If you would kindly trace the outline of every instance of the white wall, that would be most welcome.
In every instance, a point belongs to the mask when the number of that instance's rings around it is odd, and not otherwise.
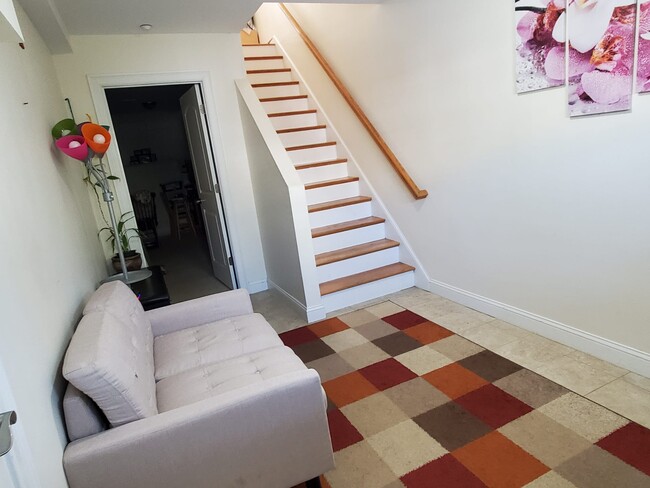
[[[66,117],[66,110],[49,52],[25,15],[19,9],[19,17],[25,38],[26,50],[21,50],[16,43],[0,43],[0,61],[4,73],[0,77],[0,98],[3,107],[0,122],[0,146],[2,150],[0,169],[0,208],[1,224],[0,247],[3,265],[0,277],[0,355],[36,465],[36,474],[43,488],[61,488],[66,486],[61,462],[63,449],[66,442],[60,407],[63,385],[59,374],[62,357],[85,300],[105,274],[102,257],[81,164],[63,156],[55,149],[50,134],[51,127],[59,120]]]
[[[565,90],[559,89],[517,97],[514,91],[513,14],[511,2],[433,2],[429,0],[388,0],[380,5],[289,5],[293,12],[416,181],[430,196],[424,201],[415,202],[356,120],[275,5],[265,4],[255,17],[262,43],[276,33],[406,235],[438,291],[449,286],[560,324],[649,353],[650,281],[650,203],[647,125],[650,115],[650,98],[635,96],[633,113],[570,120],[567,115]]]
[[[222,188],[225,201],[229,230],[241,286],[254,290],[266,287],[266,274],[239,111],[236,95],[234,80],[244,76],[243,55],[238,34],[200,34],[95,36],[79,36],[69,38],[74,53],[54,56],[54,61],[64,94],[71,99],[75,113],[79,119],[86,113],[95,113],[86,75],[94,75],[199,71],[208,72],[212,83],[211,89],[215,99],[215,109],[218,119],[211,127],[216,137],[212,144],[218,145],[217,155],[224,155],[221,164]],[[120,162],[108,161],[113,167]]]

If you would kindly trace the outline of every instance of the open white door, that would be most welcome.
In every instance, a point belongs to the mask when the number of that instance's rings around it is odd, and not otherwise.
[[[199,198],[215,277],[232,289],[236,283],[221,201],[206,119],[199,85],[195,85],[181,97],[180,101],[187,138],[194,170]]]

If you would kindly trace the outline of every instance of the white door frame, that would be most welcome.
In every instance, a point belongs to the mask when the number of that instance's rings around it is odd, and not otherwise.
[[[223,205],[224,217],[228,231],[226,237],[233,257],[237,286],[245,286],[248,282],[245,273],[238,230],[236,221],[228,211],[235,206],[225,167],[225,155],[216,107],[217,107],[212,91],[212,83],[208,71],[195,71],[193,72],[172,72],[102,75],[87,75],[92,99],[98,119],[97,123],[113,126],[105,90],[112,88],[143,87],[155,85],[199,84],[203,95],[209,134],[215,163],[211,170],[213,185],[219,181]],[[116,199],[122,213],[133,210],[123,165],[117,143],[111,143],[107,153],[107,162],[113,175],[118,177],[124,184],[115,184]]]

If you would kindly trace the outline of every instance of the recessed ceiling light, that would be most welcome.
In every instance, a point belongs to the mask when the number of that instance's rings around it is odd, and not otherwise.
[[[143,30],[148,31],[152,29],[152,25],[147,23],[145,23],[138,26]]]

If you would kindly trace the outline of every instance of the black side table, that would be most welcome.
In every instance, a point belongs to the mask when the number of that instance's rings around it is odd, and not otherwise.
[[[149,278],[130,285],[132,290],[138,297],[145,310],[150,310],[169,305],[171,304],[169,293],[165,281],[163,272],[161,266],[152,266],[147,268],[153,273]]]

